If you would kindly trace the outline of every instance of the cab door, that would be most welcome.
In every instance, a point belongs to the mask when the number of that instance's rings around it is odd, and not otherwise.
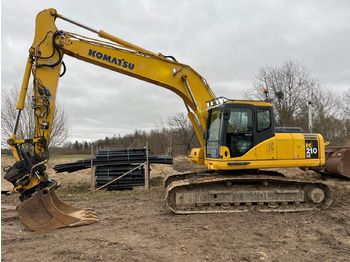
[[[274,125],[272,108],[267,106],[256,106],[249,104],[227,104],[223,114],[223,125],[222,136],[223,138],[222,145],[224,145],[229,149],[231,157],[239,157],[244,155],[251,149],[260,143],[274,136]]]
[[[243,155],[251,149],[254,145],[254,119],[253,108],[246,106],[239,105],[235,106],[226,107],[224,115],[224,127],[226,135],[224,137],[224,143],[229,150],[231,157],[238,157]]]

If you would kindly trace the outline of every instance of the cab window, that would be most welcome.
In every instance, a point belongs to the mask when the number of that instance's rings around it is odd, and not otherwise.
[[[227,132],[231,133],[231,132],[235,133],[238,132],[252,132],[253,127],[252,122],[252,110],[248,108],[232,108],[230,113],[230,117],[228,121],[228,128]]]
[[[258,123],[257,128],[258,128],[258,132],[261,132],[270,128],[271,126],[271,120],[270,113],[269,109],[258,109],[257,112],[257,119]]]
[[[230,152],[231,157],[238,157],[243,155],[250,150],[253,146],[253,111],[249,108],[230,108],[230,115],[227,124],[226,145]]]

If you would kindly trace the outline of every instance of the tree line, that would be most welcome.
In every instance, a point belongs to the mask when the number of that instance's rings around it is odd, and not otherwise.
[[[197,138],[194,134],[194,130],[187,116],[181,112],[177,114],[169,117],[166,123],[161,122],[157,127],[149,131],[141,130],[136,130],[132,133],[121,136],[122,135],[115,135],[111,137],[106,137],[103,139],[99,139],[92,142],[85,141],[65,142],[60,150],[62,152],[79,153],[89,153],[92,145],[95,149],[102,148],[117,148],[140,147],[148,146],[152,154],[161,155],[170,155],[174,156],[179,155],[188,155],[190,152],[190,148],[196,147],[200,146]]]
[[[274,109],[276,126],[293,127],[300,127],[306,132],[321,133],[325,140],[334,146],[350,145],[350,89],[342,93],[336,92],[320,80],[313,78],[308,68],[300,62],[288,60],[280,65],[274,66],[268,65],[260,68],[254,77],[252,86],[244,93],[244,98],[248,100],[267,100],[264,90],[268,90],[269,94],[268,99]],[[199,147],[199,143],[188,118],[185,114],[181,113],[169,117],[166,122],[160,122],[157,127],[149,131],[137,130],[124,136],[116,135],[91,142],[86,141],[64,142],[70,135],[70,127],[68,119],[62,106],[57,102],[50,143],[51,150],[60,153],[89,153],[92,145],[96,148],[127,147],[143,147],[147,143],[152,153],[159,155],[166,154],[170,155],[189,154],[190,148]],[[19,94],[19,89],[15,86],[9,90],[2,90],[1,122],[2,140],[2,148],[8,148],[7,140],[13,132],[13,124],[16,117],[16,99]],[[31,109],[31,93],[27,92],[25,109],[22,113],[16,138],[28,138],[33,136],[35,123],[33,113]],[[312,126],[309,125],[309,109],[311,105]]]

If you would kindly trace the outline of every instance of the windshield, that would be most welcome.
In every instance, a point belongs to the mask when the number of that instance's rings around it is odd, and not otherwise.
[[[220,137],[221,119],[221,115],[222,109],[220,108],[216,108],[211,111],[209,122],[207,138],[206,149],[206,153],[207,157],[211,158],[215,158],[219,157],[219,143]]]
[[[221,110],[219,109],[214,109],[211,114],[209,126],[208,133],[208,140],[210,141],[214,141],[219,140],[220,124],[220,120]]]

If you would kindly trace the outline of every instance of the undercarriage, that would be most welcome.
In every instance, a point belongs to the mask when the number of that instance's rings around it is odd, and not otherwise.
[[[317,181],[312,181],[287,178],[276,172],[270,171],[259,171],[259,174],[246,173],[236,174],[238,173],[188,173],[181,175],[174,175],[169,177],[165,182],[165,197],[167,206],[176,214],[215,213],[238,212],[256,211],[263,212],[289,212],[318,210],[328,208],[332,202],[333,198],[331,189],[326,185]]]

